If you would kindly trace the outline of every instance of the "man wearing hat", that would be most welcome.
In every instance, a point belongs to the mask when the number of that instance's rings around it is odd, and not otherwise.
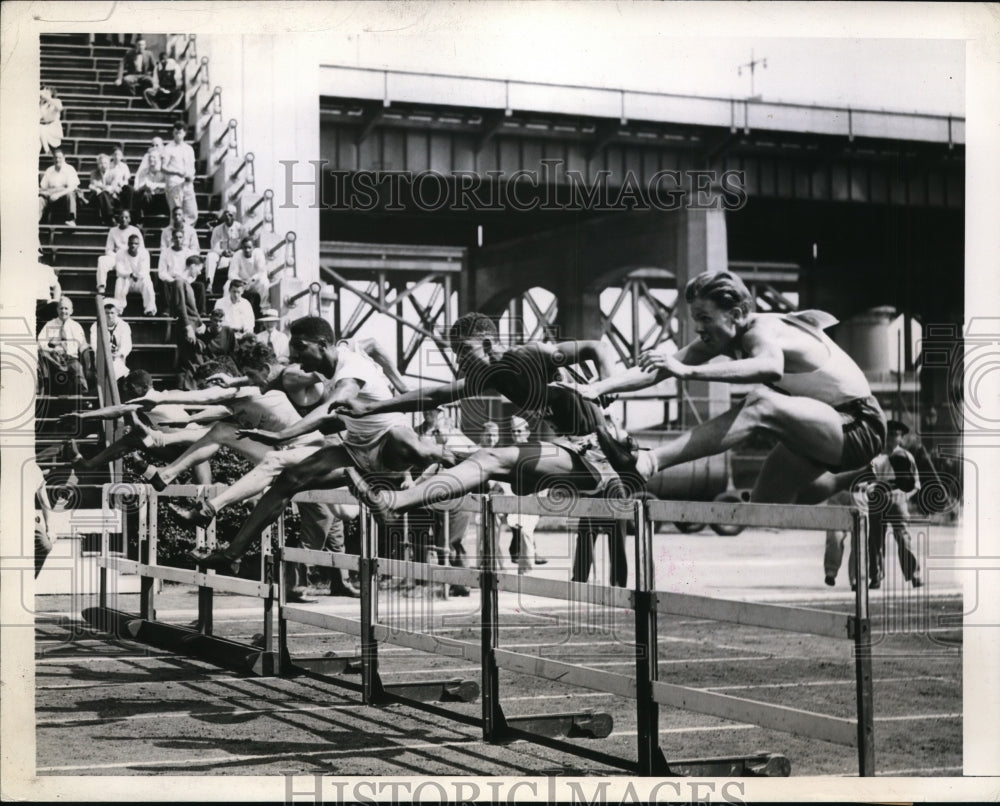
[[[103,304],[111,350],[111,365],[116,381],[128,375],[129,371],[125,362],[127,357],[132,351],[132,338],[130,326],[127,322],[120,318],[121,309],[118,302],[112,298],[105,298]],[[96,354],[100,351],[100,338],[98,322],[95,321],[90,330],[89,344]]]
[[[220,297],[215,304],[215,310],[220,310],[224,312],[223,324],[235,331],[239,335],[246,333],[253,334],[255,326],[254,312],[251,305],[243,296],[245,282],[242,278],[236,277],[229,282],[226,296]]]
[[[262,315],[256,321],[262,324],[265,328],[256,335],[259,342],[270,346],[281,364],[287,364],[289,360],[289,336],[279,329],[280,318],[277,310],[273,308],[267,308],[262,311]]]
[[[891,419],[887,421],[887,436],[884,451],[872,460],[871,466],[875,479],[868,492],[869,516],[869,541],[871,588],[879,588],[884,574],[883,556],[886,524],[891,526],[896,540],[899,560],[904,579],[916,587],[922,586],[920,567],[907,526],[910,518],[908,502],[920,489],[919,474],[914,456],[903,447],[903,438],[910,430],[904,423]]]
[[[236,219],[236,206],[228,203],[222,212],[220,223],[212,230],[210,238],[210,250],[206,256],[206,276],[210,289],[215,290],[214,281],[218,269],[228,270],[233,254],[239,250],[241,241],[247,234],[242,223]]]

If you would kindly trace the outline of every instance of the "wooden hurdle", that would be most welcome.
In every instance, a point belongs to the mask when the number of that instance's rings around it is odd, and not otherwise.
[[[483,740],[496,744],[523,738],[582,755],[646,776],[788,776],[789,761],[778,753],[666,761],[659,744],[659,705],[665,705],[857,748],[860,776],[874,775],[874,744],[871,644],[867,581],[867,517],[854,508],[721,503],[619,501],[583,498],[564,503],[537,497],[470,496],[452,505],[481,513],[483,538],[479,569],[459,568],[378,557],[375,522],[363,506],[360,557],[285,546],[280,522],[273,562],[263,562],[261,582],[158,566],[156,562],[156,502],[165,495],[196,496],[207,488],[177,484],[159,495],[144,485],[105,485],[105,506],[126,487],[136,496],[140,540],[136,559],[110,556],[108,533],[102,535],[100,606],[84,617],[122,634],[255,674],[334,674],[360,670],[361,684],[341,683],[361,691],[363,702],[375,706],[388,702],[472,701],[480,692],[473,682],[450,680],[385,684],[379,670],[379,646],[386,643],[480,663]],[[661,591],[655,587],[653,540],[656,524],[663,522],[706,522],[766,527],[851,531],[856,540],[854,559],[858,582],[854,615],[807,608],[752,603]],[[857,719],[848,719],[667,683],[658,680],[659,612],[854,641]],[[514,513],[635,522],[634,589],[630,589],[501,573],[495,516]],[[499,592],[508,591],[566,601],[580,601],[633,611],[636,639],[634,676],[502,649],[499,643]],[[508,717],[501,706],[500,669],[635,699],[637,722],[637,762],[557,739],[606,737],[612,730],[610,715],[585,712]],[[480,639],[477,643],[396,628],[379,620],[379,574],[478,587],[481,595]],[[362,585],[357,620],[287,604],[285,563],[304,563],[357,571]],[[240,645],[212,636],[211,595],[215,588],[258,597],[264,604],[264,647]],[[361,658],[292,659],[287,646],[289,621],[358,636]],[[200,591],[198,631],[156,622],[154,591],[157,578],[197,585]],[[108,608],[108,571],[139,573],[143,580],[139,615],[125,614]],[[294,500],[355,505],[346,492],[322,491],[298,495]],[[271,618],[277,601],[279,652],[272,652]]]
[[[216,574],[212,569],[206,572],[162,566],[157,561],[158,520],[157,507],[160,498],[213,495],[221,489],[220,485],[172,485],[160,493],[143,484],[112,483],[103,485],[102,506],[105,511],[116,508],[115,501],[122,496],[133,498],[137,523],[137,547],[135,557],[114,556],[110,550],[110,532],[106,524],[102,530],[101,552],[97,560],[99,571],[99,606],[83,610],[84,619],[99,629],[165,649],[192,655],[233,670],[254,675],[273,675],[277,667],[277,659],[273,650],[273,606],[278,594],[273,577],[274,563],[270,553],[270,537],[265,533],[261,545],[262,560],[261,579],[257,581]],[[254,597],[263,601],[263,645],[240,643],[213,635],[213,594],[215,589]],[[157,619],[155,602],[156,584],[159,579],[198,586],[198,619],[196,628],[167,624]],[[139,574],[140,578],[140,611],[136,614],[109,607],[108,572]],[[211,548],[215,546],[215,523],[206,530],[197,530],[197,545]],[[127,554],[128,542],[126,538],[122,554]],[[123,531],[127,528],[123,514]]]

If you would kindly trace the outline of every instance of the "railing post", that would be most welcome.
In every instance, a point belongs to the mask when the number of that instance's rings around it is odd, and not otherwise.
[[[102,524],[100,556],[101,562],[99,569],[99,605],[101,609],[107,609],[107,564],[109,560],[109,530],[107,521],[112,510],[110,490],[113,485],[105,484],[102,487]],[[120,520],[124,540],[125,514],[120,512]]]
[[[481,500],[481,526],[483,534],[480,549],[481,636],[481,660],[483,739],[488,742],[495,742],[499,740],[506,726],[499,699],[499,677],[495,654],[499,638],[499,613],[497,569],[497,542],[496,527],[491,495],[484,495]]]
[[[851,540],[856,541],[853,560],[856,580],[855,616],[853,633],[855,660],[859,775],[863,777],[875,776],[872,650],[869,605],[868,517],[854,508]]]

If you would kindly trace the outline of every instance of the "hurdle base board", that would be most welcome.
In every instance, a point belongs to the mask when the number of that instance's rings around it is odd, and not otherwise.
[[[394,699],[402,699],[420,702],[475,702],[479,697],[480,692],[479,685],[474,681],[455,678],[444,680],[411,681],[389,682],[381,681],[381,695]]]
[[[664,760],[655,774],[666,776],[687,777],[789,777],[791,770],[791,764],[785,755],[774,753],[761,753],[745,756],[708,758],[702,759]]]
[[[86,608],[81,615],[85,621],[115,635],[181,654],[189,655],[235,672],[255,676],[273,676],[276,668],[276,653],[264,651],[260,648],[218,637],[203,634],[191,628],[143,619],[138,615],[106,608]]]
[[[613,731],[613,719],[611,714],[590,710],[575,712],[512,716],[504,715],[504,724],[494,742],[499,744],[521,739],[525,733],[552,738],[575,738],[598,739],[606,738]]]
[[[320,675],[360,674],[362,670],[362,658],[358,656],[331,656],[324,656],[293,658],[289,656],[282,657],[282,675],[292,676],[305,673]]]

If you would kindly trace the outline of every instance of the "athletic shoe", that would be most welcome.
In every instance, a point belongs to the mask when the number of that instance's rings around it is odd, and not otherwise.
[[[448,595],[451,597],[466,597],[470,596],[470,591],[468,587],[461,585],[451,585],[448,590]]]
[[[336,579],[330,586],[329,596],[353,598],[360,598],[360,591],[352,585],[350,585],[341,579]]]
[[[627,488],[626,495],[632,495],[645,488],[646,482],[637,471],[638,451],[638,446],[632,438],[627,436],[625,440],[615,439],[606,427],[600,426],[594,431],[602,451]]]
[[[869,586],[869,590],[879,589],[881,586],[881,578],[870,581]]]
[[[831,587],[835,586],[835,576],[826,575],[824,581],[826,585]]]
[[[304,591],[300,589],[292,589],[286,593],[286,597],[285,598],[286,602],[297,603],[314,603],[318,600],[308,598],[304,595]]]
[[[220,550],[214,551],[206,555],[201,553],[196,550],[193,550],[187,553],[188,558],[198,565],[222,571],[228,571],[234,575],[238,573],[240,564],[240,558],[233,559]]]
[[[537,565],[544,565],[548,563],[547,559],[536,556],[534,560],[534,564]]]
[[[186,507],[171,501],[167,501],[167,508],[177,521],[189,526],[207,528],[216,517],[216,509],[207,501],[203,500],[193,507]]]
[[[911,583],[914,588],[918,588],[923,586],[923,580],[915,577],[911,579]]]

